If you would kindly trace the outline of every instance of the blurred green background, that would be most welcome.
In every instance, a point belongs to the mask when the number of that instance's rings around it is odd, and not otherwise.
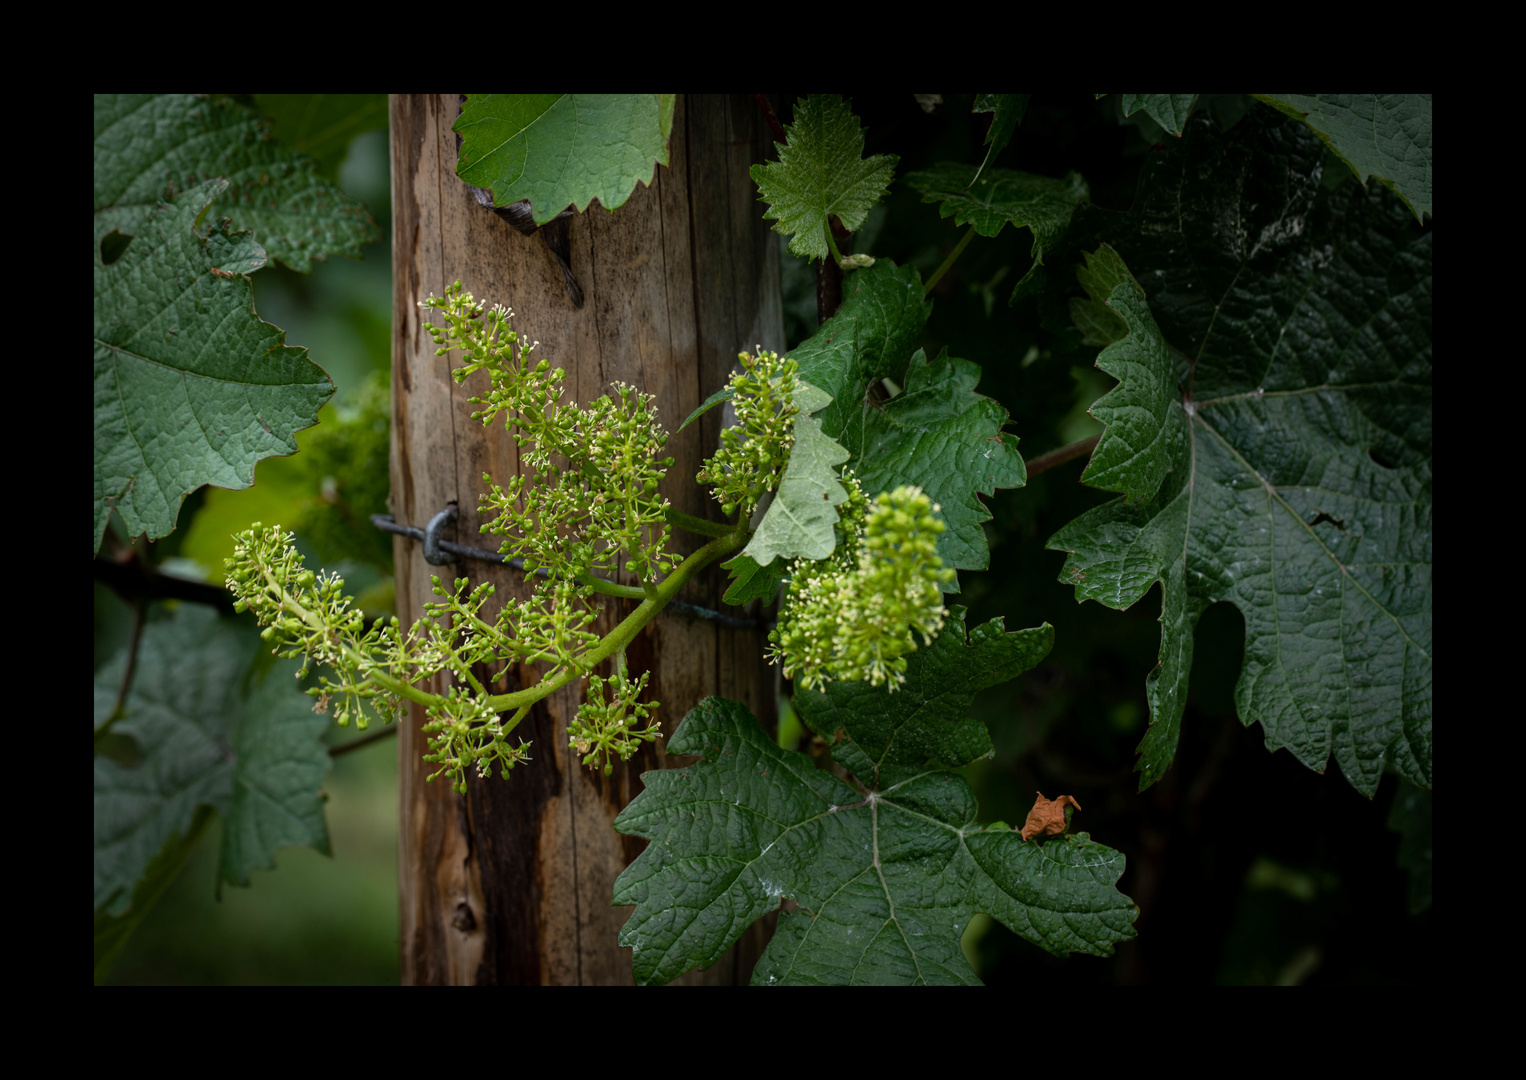
[[[386,738],[335,758],[324,788],[333,858],[299,846],[281,850],[275,871],[253,870],[251,888],[224,886],[217,900],[217,865],[222,823],[215,818],[187,866],[130,940],[107,984],[395,984],[398,978],[396,739]],[[389,152],[386,127],[356,135],[330,163],[345,190],[363,202],[383,230],[383,240],[365,247],[362,261],[332,258],[305,275],[273,263],[251,276],[259,317],[285,330],[287,344],[304,346],[336,383],[336,393],[320,414],[320,425],[296,434],[300,451],[334,426],[336,412],[357,407],[369,376],[386,384],[390,368],[391,273]],[[208,487],[186,501],[177,529],[175,572],[219,582],[235,533],[255,521],[293,523],[294,507],[321,502],[323,491],[300,454],[260,462],[253,487],[240,492]],[[386,575],[366,562],[355,558],[325,559],[298,536],[308,567],[331,569],[343,575],[350,590],[391,605]],[[128,619],[126,605],[96,583],[97,667],[118,640]],[[355,731],[329,728],[330,746],[357,739]],[[385,124],[385,96],[375,95],[368,112]],[[386,491],[385,439],[380,460],[381,493]],[[370,535],[363,533],[353,546],[363,551]],[[385,504],[362,508],[363,513],[386,512]]]
[[[1283,753],[1268,754],[1260,730],[1240,725],[1231,700],[1243,653],[1243,621],[1230,604],[1211,607],[1197,629],[1191,691],[1177,762],[1157,786],[1137,794],[1133,752],[1145,730],[1144,678],[1157,662],[1159,591],[1123,613],[1077,602],[1057,578],[1065,556],[1043,549],[1047,538],[1081,512],[1113,497],[1079,485],[1080,459],[988,499],[991,571],[960,576],[969,624],[1004,616],[1009,628],[1054,623],[1056,648],[1040,668],[978,697],[974,711],[990,726],[997,755],[966,770],[980,798],[981,821],[1022,821],[1037,792],[1074,795],[1085,808],[1073,826],[1126,853],[1129,866],[1118,886],[1140,905],[1139,936],[1110,958],[1055,959],[983,916],[970,924],[965,951],[987,983],[1315,983],[1416,982],[1432,975],[1428,875],[1420,903],[1398,858],[1400,836],[1387,825],[1400,786],[1387,776],[1375,800],[1365,800],[1335,770],[1317,776]],[[391,983],[397,980],[395,739],[336,757],[325,787],[334,858],[286,848],[273,872],[254,871],[252,888],[215,891],[217,836],[211,835],[129,945],[110,978],[113,983]],[[1007,308],[1007,298],[1031,261],[1029,232],[1009,228],[993,239],[977,238],[939,285],[922,347],[977,361],[985,370],[980,390],[1004,404],[1027,459],[1098,431],[1085,409],[1113,383],[1091,366],[1096,354],[1066,355],[1040,327],[1035,305]],[[329,372],[339,388],[323,417],[359,403],[368,376],[388,371],[391,290],[389,235],[356,262],[335,258],[306,276],[272,266],[253,275],[257,310]],[[1148,121],[1124,121],[1115,98],[1036,96],[999,165],[1052,177],[1079,170],[1100,207],[1128,209],[1142,160],[1164,136]],[[971,115],[969,96],[951,95],[928,113],[909,95],[855,95],[853,107],[867,131],[866,153],[899,154],[898,177],[941,161],[980,161],[989,115]],[[216,580],[233,532],[256,520],[279,521],[318,493],[298,457],[261,462],[249,491],[210,490],[190,521],[179,552]],[[853,240],[853,250],[918,266],[926,279],[963,234],[898,182]],[[352,140],[338,168],[340,180],[389,229],[387,132],[373,129]],[[814,275],[809,266],[784,253],[785,305],[791,346],[815,329]],[[378,604],[386,603],[385,575],[353,559],[329,565]],[[97,585],[97,641],[112,639],[113,599]],[[787,124],[794,95],[779,95],[775,106]],[[305,448],[320,427],[298,434]]]

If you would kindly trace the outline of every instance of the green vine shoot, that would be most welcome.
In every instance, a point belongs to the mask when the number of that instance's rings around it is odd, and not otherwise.
[[[487,425],[501,417],[521,449],[522,473],[501,486],[484,473],[483,531],[501,538],[500,554],[521,559],[534,584],[529,600],[505,600],[493,616],[486,615],[495,587],[432,578],[436,600],[406,633],[395,617],[367,628],[336,577],[305,570],[288,533],[258,524],[240,535],[226,569],[238,611],[253,611],[275,653],[329,669],[308,692],[342,726],[395,721],[407,700],[426,707],[430,762],[464,793],[467,771],[504,776],[529,757],[530,744],[514,734],[537,701],[576,680],[586,684],[586,700],[569,725],[569,743],[585,764],[605,771],[660,735],[656,703],[641,700],[650,674],[630,672],[626,647],[696,573],[748,546],[752,513],[785,482],[803,403],[821,408],[823,395],[800,379],[796,363],[767,351],[739,356],[740,368],[727,385],[739,418],[695,479],[710,486],[729,521],[718,526],[675,512],[657,489],[672,462],[653,398],[625,384],[583,406],[564,399],[563,375],[514,329],[508,307],[485,308],[456,281],[441,299],[431,295],[419,305],[442,316],[445,325],[429,324],[439,354],[458,353],[457,383],[482,370],[491,382],[472,417]],[[839,679],[898,683],[916,632],[928,643],[944,623],[940,586],[954,577],[937,556],[938,510],[918,488],[902,486],[869,501],[850,472],[830,559],[795,558],[781,626],[772,636],[771,658],[808,687]],[[498,675],[511,664],[536,664],[541,675],[532,687],[494,694],[472,670],[481,664]],[[636,609],[603,638],[591,629],[609,597],[638,600]],[[698,551],[681,560],[669,547],[675,526],[711,537]],[[418,688],[443,671],[456,682],[444,695]],[[611,578],[623,568],[638,584],[621,584]],[[605,660],[614,660],[609,678],[594,673]],[[842,634],[844,613],[852,614],[852,632]]]

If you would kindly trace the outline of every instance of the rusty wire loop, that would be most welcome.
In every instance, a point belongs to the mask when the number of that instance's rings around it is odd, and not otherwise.
[[[451,503],[445,509],[433,516],[425,529],[398,523],[392,515],[374,514],[369,518],[373,526],[388,532],[423,541],[425,562],[438,566],[452,565],[462,558],[505,564],[511,569],[523,572],[523,561],[519,558],[507,559],[500,553],[441,539],[443,530],[458,519],[458,507]],[[768,629],[774,621],[734,616],[696,605],[674,600],[667,604],[665,610],[735,629]],[[535,572],[542,577],[550,576],[544,567]]]

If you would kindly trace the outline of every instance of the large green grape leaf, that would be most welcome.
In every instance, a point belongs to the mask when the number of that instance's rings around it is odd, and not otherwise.
[[[1397,193],[1420,222],[1431,215],[1432,94],[1347,94],[1301,95],[1276,94],[1252,96],[1293,117],[1304,121],[1356,175],[1365,184],[1370,175]]]
[[[1082,598],[1126,609],[1159,581],[1163,585],[1161,665],[1146,679],[1153,724],[1140,747],[1141,788],[1157,781],[1174,756],[1191,663],[1193,627],[1210,602],[1231,601],[1245,618],[1246,653],[1234,696],[1241,721],[1261,723],[1269,749],[1286,747],[1304,764],[1321,771],[1332,755],[1353,787],[1371,796],[1386,766],[1423,788],[1431,783],[1431,238],[1387,191],[1346,183],[1328,191],[1321,183],[1322,144],[1302,125],[1263,109],[1223,134],[1207,118],[1191,120],[1184,140],[1147,159],[1135,207],[1125,216],[1085,207],[1073,223],[1078,245],[1108,238],[1134,275],[1119,279],[1107,302],[1129,331],[1098,360],[1121,378],[1136,414],[1117,468],[1098,473],[1130,495],[1092,510],[1057,533],[1048,546],[1070,552],[1062,576]]]
[[[964,715],[977,690],[1010,678],[1041,660],[1053,642],[1050,626],[1005,634],[999,619],[978,627],[965,639],[962,609],[956,609],[949,625],[929,647],[911,655],[905,686],[895,693],[861,683],[837,683],[795,700],[806,722],[834,739],[833,756],[854,775],[858,788],[815,768],[809,756],[778,748],[744,705],[708,698],[684,719],[669,744],[670,753],[702,755],[701,763],[643,775],[646,790],[615,820],[618,831],[648,837],[652,842],[616,882],[614,902],[637,905],[619,940],[632,948],[637,982],[666,982],[692,967],[712,965],[749,924],[790,896],[800,909],[781,915],[775,936],[754,970],[753,983],[976,983],[959,945],[969,917],[982,910],[1049,952],[1110,955],[1114,943],[1131,938],[1137,909],[1113,887],[1123,869],[1123,856],[1079,834],[1031,844],[1003,824],[978,826],[973,795],[964,779],[950,770],[992,753],[984,726]]]
[[[136,885],[163,850],[192,830],[198,807],[212,806],[225,820],[219,877],[230,884],[248,884],[250,867],[272,868],[274,851],[299,843],[329,853],[319,787],[331,761],[320,738],[329,721],[312,713],[309,699],[298,692],[291,677],[297,662],[278,662],[261,672],[255,662],[263,645],[251,624],[219,616],[206,607],[184,605],[169,621],[149,623],[140,642],[131,689],[111,733],[135,741],[140,758],[129,768],[99,753],[94,760],[94,908],[116,917],[124,914]],[[115,694],[127,662],[125,650],[95,675],[97,693]]]
[[[610,212],[625,204],[638,183],[651,184],[657,164],[668,165],[668,147],[677,97],[671,94],[470,94],[452,129],[462,136],[457,175],[468,184],[492,190],[495,206],[504,207],[528,198],[536,224],[545,224],[571,205],[582,213],[595,198]]]
[[[901,484],[918,484],[941,506],[947,528],[939,538],[939,552],[946,565],[962,569],[985,569],[990,555],[982,523],[991,516],[976,494],[1025,485],[1026,474],[1013,437],[1000,431],[1008,416],[999,404],[974,392],[980,373],[976,364],[942,355],[934,362],[911,350],[931,310],[916,270],[880,259],[873,267],[850,275],[840,310],[789,355],[799,364],[802,376],[833,395],[834,401],[820,415],[823,429],[850,451],[849,464],[871,496]],[[875,400],[868,392],[871,384],[889,376],[902,386],[901,394],[886,401]]]
[[[787,144],[777,144],[780,160],[753,166],[749,172],[768,208],[763,217],[775,220],[774,231],[792,236],[788,251],[806,259],[825,259],[830,251],[827,236],[829,215],[836,215],[847,230],[855,231],[863,225],[869,210],[885,195],[899,157],[882,154],[863,159],[864,135],[849,103],[834,95],[814,95],[796,103],[792,125],[786,125]]]
[[[98,551],[112,508],[120,513],[130,534],[157,539],[173,531],[182,497],[206,483],[237,490],[251,485],[257,460],[296,452],[295,431],[315,425],[318,410],[334,391],[332,380],[298,348],[284,345],[284,332],[255,316],[251,281],[244,275],[264,261],[264,251],[245,233],[233,233],[224,218],[200,235],[195,228],[229,181],[219,179],[185,192],[133,226],[136,236],[108,265],[100,254],[109,224],[97,214],[94,271],[94,545]]]
[[[995,237],[1007,222],[1033,231],[1032,266],[1018,285],[1019,293],[1044,264],[1044,257],[1064,233],[1078,204],[1090,196],[1086,182],[1075,172],[1063,179],[1054,179],[1003,169],[985,169],[946,161],[924,171],[908,174],[904,181],[921,194],[923,203],[939,203],[939,216],[954,218],[956,225],[970,224],[981,236]]]
[[[228,182],[218,210],[232,219],[234,232],[248,230],[271,257],[303,273],[332,253],[359,259],[361,244],[380,239],[380,230],[361,204],[320,176],[312,159],[285,149],[268,136],[266,120],[234,103],[196,95],[99,95],[94,96],[94,205],[97,244],[114,230],[129,237],[156,221],[160,200],[173,199],[217,177]]]

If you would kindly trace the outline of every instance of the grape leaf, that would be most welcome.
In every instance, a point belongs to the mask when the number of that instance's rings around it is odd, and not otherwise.
[[[191,831],[199,806],[214,807],[225,820],[219,879],[232,884],[248,884],[250,867],[272,868],[276,849],[297,843],[330,852],[319,788],[331,762],[320,737],[328,723],[292,685],[296,661],[278,662],[259,675],[261,643],[251,624],[222,617],[204,606],[184,605],[169,621],[149,623],[140,642],[132,686],[112,734],[132,737],[142,758],[129,769],[99,753],[94,760],[94,905],[97,912],[123,915],[137,883],[168,844]],[[127,662],[125,649],[95,675],[96,688],[111,693],[120,682]]]
[[[492,190],[495,206],[504,207],[528,198],[536,225],[547,223],[570,205],[582,213],[595,198],[610,212],[625,204],[638,182],[651,185],[657,164],[669,164],[667,144],[672,128],[676,98],[673,94],[470,94],[452,129],[462,136],[457,174],[465,183]]]
[[[1042,265],[1043,255],[1063,235],[1077,205],[1090,195],[1085,181],[1075,172],[1060,180],[1003,169],[989,169],[977,182],[975,166],[945,162],[926,170],[908,174],[903,180],[922,195],[924,203],[939,203],[940,217],[953,217],[957,225],[970,224],[981,236],[996,237],[1007,222],[1032,229],[1034,237],[1032,256]]]
[[[881,259],[871,268],[856,271],[844,281],[844,297],[838,311],[788,355],[798,363],[801,377],[831,395],[834,401],[820,414],[825,432],[839,438],[867,405],[864,395],[870,383],[887,377],[898,378],[903,374],[914,344],[931,312],[932,304],[925,299],[919,273],[914,267],[896,267],[889,259]]]
[[[359,259],[361,244],[380,239],[380,229],[361,204],[319,175],[313,160],[283,148],[269,137],[265,119],[232,102],[193,95],[94,95],[94,206],[97,242],[114,231],[132,237],[155,222],[159,204],[219,176],[228,183],[218,208],[232,219],[234,231],[249,230],[271,258],[304,273],[331,253]]]
[[[1071,302],[1073,317],[1091,333],[1086,340],[1109,345],[1096,359],[1096,366],[1119,379],[1120,383],[1087,411],[1106,427],[1081,478],[1091,486],[1123,492],[1129,501],[1141,502],[1152,497],[1173,465],[1167,445],[1172,410],[1178,409],[1174,360],[1156,328],[1143,293],[1115,251],[1105,245],[1096,253],[1085,253],[1088,266],[1077,274],[1091,299]],[[1143,326],[1143,333],[1130,333],[1130,326]]]
[[[201,236],[193,228],[229,183],[218,179],[184,193],[135,225],[137,235],[109,266],[99,255],[109,222],[96,215],[94,277],[94,544],[98,551],[112,508],[120,512],[130,534],[159,538],[173,531],[182,498],[205,483],[236,490],[250,486],[257,460],[296,452],[295,431],[315,425],[318,408],[335,392],[332,380],[298,348],[284,345],[284,333],[253,314],[252,284],[244,275],[265,257],[247,233],[232,233],[225,218]]]
[[[981,170],[1002,152],[1022,119],[1031,98],[1029,94],[978,94],[972,107],[972,113],[995,112],[984,140],[989,147],[981,166]]]
[[[1431,168],[1432,96],[1428,94],[1363,94],[1297,95],[1252,95],[1292,117],[1304,121],[1354,173],[1364,186],[1369,176],[1375,177],[1399,196],[1421,222],[1431,215]]]
[[[312,158],[319,174],[335,180],[355,137],[368,131],[387,128],[389,124],[388,97],[384,94],[260,94],[254,96],[256,107],[271,121],[270,136],[281,144]]]
[[[719,565],[731,572],[731,578],[722,602],[736,606],[742,606],[754,600],[772,601],[788,576],[790,563],[784,559],[773,561],[766,567],[761,566],[750,556],[740,555]]]
[[[833,754],[864,786],[860,791],[814,766],[808,756],[776,746],[744,705],[709,697],[685,717],[669,744],[670,753],[702,755],[699,764],[644,775],[645,790],[616,819],[617,830],[653,841],[616,882],[614,903],[636,905],[619,941],[630,948],[639,983],[666,982],[692,967],[711,965],[752,922],[791,896],[800,910],[781,914],[777,931],[754,971],[753,983],[977,983],[959,945],[963,929],[976,912],[985,911],[1056,956],[1075,951],[1109,956],[1115,943],[1132,937],[1137,909],[1112,887],[1123,870],[1123,856],[1080,834],[1027,845],[1006,825],[978,826],[972,793],[964,779],[949,770],[992,752],[983,724],[963,716],[978,689],[1005,680],[1044,657],[1053,639],[1050,626],[1005,635],[999,619],[963,633],[963,611],[956,609],[949,625],[931,646],[912,655],[905,685],[895,694],[860,683],[835,683],[811,695],[807,722],[820,731],[836,731]]]
[[[843,443],[852,451],[855,471],[867,492],[876,493],[903,484],[919,485],[938,506],[947,529],[938,538],[938,552],[947,566],[963,569],[985,569],[989,552],[982,523],[992,517],[976,493],[993,494],[996,489],[1026,486],[1026,472],[1016,437],[1000,431],[1008,416],[1002,405],[975,392],[982,370],[970,361],[948,357],[946,348],[936,361],[929,361],[920,348],[909,361],[900,395],[861,411],[860,420],[843,434]]]
[[[787,144],[776,144],[780,160],[753,166],[749,172],[768,208],[763,217],[775,220],[774,231],[793,236],[787,248],[793,254],[808,259],[824,259],[831,253],[826,236],[829,215],[836,215],[845,228],[854,232],[864,224],[869,210],[885,195],[899,157],[882,154],[863,159],[864,134],[848,103],[836,95],[814,95],[796,103],[792,125],[786,125]]]
[[[1002,169],[980,170],[973,166],[944,162],[924,171],[908,174],[904,181],[921,194],[923,203],[938,203],[941,217],[953,216],[956,225],[970,224],[981,236],[995,237],[1007,222],[1031,229],[1034,238],[1030,256],[1035,260],[1016,287],[1014,295],[1026,295],[1040,283],[1044,257],[1065,232],[1076,206],[1090,195],[1085,181],[1075,172],[1060,180]]]
[[[851,452],[849,462],[870,496],[904,483],[920,485],[940,505],[947,528],[938,541],[944,564],[961,569],[985,569],[990,555],[982,523],[992,516],[976,496],[999,487],[1023,487],[1027,476],[1013,436],[1001,433],[1007,414],[999,404],[974,392],[981,371],[975,364],[943,355],[933,362],[910,351],[931,310],[916,270],[881,260],[872,268],[854,273],[839,311],[790,354],[805,377],[834,396],[833,403],[821,412],[822,428]],[[903,387],[901,394],[883,403],[869,399],[869,384],[886,377],[894,377]]]
[[[715,406],[725,401],[732,400],[735,396],[735,388],[729,383],[713,394],[698,406],[683,422],[678,429],[680,431],[693,421]]]
[[[1153,119],[1165,132],[1177,137],[1181,136],[1190,113],[1199,96],[1195,94],[1121,94],[1123,114],[1128,117],[1141,110]]]
[[[1163,587],[1161,664],[1146,679],[1152,725],[1140,747],[1141,789],[1157,780],[1173,758],[1191,665],[1193,627],[1210,602],[1233,602],[1245,617],[1246,655],[1234,696],[1242,722],[1262,724],[1269,749],[1287,747],[1303,764],[1322,771],[1332,754],[1351,785],[1371,797],[1386,765],[1422,788],[1431,785],[1431,239],[1388,192],[1347,184],[1329,191],[1320,183],[1324,148],[1305,126],[1260,109],[1223,134],[1205,117],[1191,120],[1184,140],[1147,159],[1134,209],[1125,216],[1083,207],[1072,227],[1078,246],[1108,238],[1134,275],[1113,287],[1108,305],[1128,326],[1129,336],[1103,352],[1137,413],[1120,444],[1130,450],[1097,474],[1130,494],[1082,515],[1052,538],[1049,547],[1070,552],[1062,576],[1083,598],[1126,609],[1159,581]],[[1166,467],[1142,447],[1153,422]]]
[[[821,423],[803,408],[794,418],[794,442],[775,496],[743,553],[763,568],[777,557],[821,559],[831,554],[836,544],[834,531],[838,518],[836,507],[847,501],[848,493],[839,480],[839,468],[848,458],[848,450],[823,432]]]

